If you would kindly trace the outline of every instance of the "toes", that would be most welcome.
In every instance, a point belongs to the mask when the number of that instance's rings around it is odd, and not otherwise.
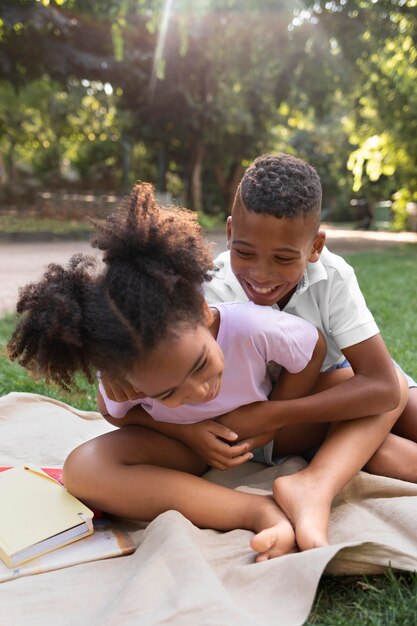
[[[266,554],[258,554],[255,559],[255,562],[259,563],[262,562],[269,560],[271,558]]]
[[[277,540],[277,532],[274,528],[270,528],[262,531],[255,535],[251,540],[250,544],[253,550],[260,553],[263,553],[270,549],[275,543]]]
[[[258,553],[256,560],[256,562],[259,562],[287,554],[294,551],[296,549],[295,536],[292,529],[289,525],[284,527],[273,527],[262,531],[253,537],[251,541],[251,548]]]

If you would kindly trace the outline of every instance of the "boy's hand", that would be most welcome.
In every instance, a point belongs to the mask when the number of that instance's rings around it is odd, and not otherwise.
[[[110,400],[118,402],[123,402],[127,400],[136,400],[144,396],[132,387],[128,382],[115,382],[110,380],[103,375],[101,375],[101,382],[103,385],[107,396]]]
[[[205,420],[184,427],[181,438],[185,443],[207,462],[212,467],[221,470],[225,470],[239,465],[251,459],[253,455],[250,451],[247,443],[232,444],[237,440],[237,435],[227,427],[212,420]]]

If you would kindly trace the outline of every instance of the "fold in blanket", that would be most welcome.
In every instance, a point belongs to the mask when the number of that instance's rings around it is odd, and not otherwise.
[[[77,626],[96,624],[114,626],[173,624],[183,626],[200,624],[252,626],[301,625],[308,617],[322,572],[334,574],[379,573],[389,566],[404,570],[417,570],[417,532],[415,528],[417,505],[417,485],[360,473],[336,499],[332,512],[330,531],[332,545],[255,564],[254,555],[248,547],[251,533],[242,529],[224,533],[196,528],[178,512],[168,510],[143,529],[143,524],[125,523],[124,528],[128,530],[138,548],[134,554],[104,561],[97,561],[3,583],[0,589],[0,622],[10,626],[26,626],[30,615],[30,626],[69,626],[74,624],[74,606],[77,607]],[[0,464],[10,466],[29,462],[42,466],[61,466],[69,451],[84,441],[112,429],[98,414],[80,411],[58,401],[32,394],[12,393],[0,399]],[[251,463],[227,472],[212,470],[206,475],[207,479],[235,488],[270,493],[271,482],[276,476],[295,471],[303,466],[303,461],[295,456],[276,468]]]

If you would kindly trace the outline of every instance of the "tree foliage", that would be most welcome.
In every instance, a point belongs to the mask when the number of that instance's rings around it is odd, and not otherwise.
[[[153,177],[162,191],[168,187],[185,193],[187,205],[198,210],[216,206],[228,210],[244,166],[259,153],[286,149],[304,157],[317,167],[323,179],[325,203],[330,206],[347,205],[351,194],[363,194],[375,199],[393,197],[401,215],[405,216],[405,202],[416,199],[417,189],[417,80],[417,0],[305,0],[302,10],[291,0],[202,0],[197,3],[184,0],[3,0],[0,9],[0,86],[4,99],[0,109],[1,147],[9,162],[23,158],[32,148],[36,168],[60,171],[66,159],[88,180],[93,171],[113,171],[112,184],[127,187],[137,177]]]

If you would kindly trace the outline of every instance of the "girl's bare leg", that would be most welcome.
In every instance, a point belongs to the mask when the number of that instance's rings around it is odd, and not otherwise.
[[[372,416],[336,423],[331,426],[323,443],[307,468],[295,474],[277,478],[273,485],[273,493],[276,501],[292,522],[295,530],[297,544],[301,550],[322,546],[328,544],[328,528],[331,505],[334,498],[341,490],[368,461],[381,445],[404,408],[407,399],[408,388],[403,377],[399,374],[402,399],[397,409],[377,416]],[[281,453],[278,445],[277,452]]]
[[[80,446],[69,455],[64,467],[64,483],[72,494],[96,508],[124,517],[150,521],[167,510],[177,510],[197,526],[225,531],[240,528],[255,532],[250,545],[258,554],[256,561],[266,560],[292,551],[296,548],[293,527],[271,497],[245,493],[213,484],[197,476],[207,468],[200,458],[183,443],[151,430],[136,426],[128,426],[93,439]]]

